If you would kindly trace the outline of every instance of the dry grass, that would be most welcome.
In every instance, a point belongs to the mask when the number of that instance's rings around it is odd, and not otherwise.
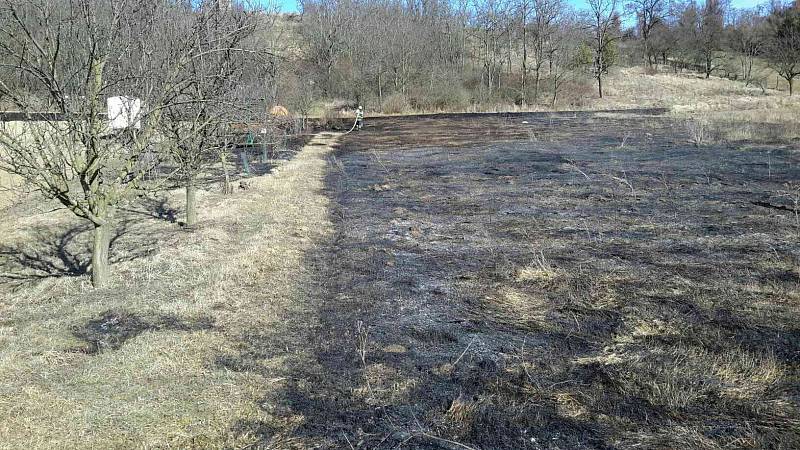
[[[647,75],[642,67],[615,69],[607,80],[604,99],[592,105],[599,109],[631,109],[647,107],[660,107],[669,108],[676,113],[696,113],[708,111],[737,110],[755,110],[773,107],[797,107],[799,100],[788,97],[786,93],[768,89],[765,95],[759,87],[747,87],[741,82],[712,76],[708,80],[698,73],[687,73],[677,74],[664,72],[654,75]]]
[[[303,265],[303,258],[329,230],[327,215],[328,200],[321,194],[331,136],[318,137],[295,158],[266,176],[251,179],[249,190],[226,197],[209,191],[200,196],[202,227],[189,234],[164,221],[146,220],[114,245],[122,251],[146,244],[136,240],[150,235],[159,237],[152,254],[113,265],[114,278],[108,289],[91,290],[86,276],[58,276],[24,281],[13,290],[9,284],[0,288],[0,448],[61,448],[244,447],[261,439],[236,424],[271,420],[258,403],[286,380],[281,358],[264,358],[260,370],[236,371],[219,362],[242,352],[241,341],[266,330],[282,330],[282,317],[303,308],[305,300],[314,295],[302,286],[309,276]],[[76,224],[67,214],[51,214],[4,218],[0,224],[2,243],[46,255],[35,229],[56,234]],[[293,416],[274,420],[291,429]],[[21,269],[16,275],[34,275]]]
[[[711,76],[708,80],[696,73],[662,73],[647,76],[642,68],[632,68],[622,68],[612,73],[607,82],[606,98],[593,100],[587,109],[622,109],[652,107],[668,108],[672,116],[696,124],[702,124],[705,143],[717,142],[732,143],[747,141],[772,143],[800,138],[800,96],[789,97],[787,92],[773,89],[762,89],[754,86],[746,87],[743,82]],[[699,125],[689,125],[687,139],[694,144]]]
[[[716,146],[683,153],[665,132],[692,135],[691,129],[652,128],[611,116],[569,117],[540,119],[538,140],[493,118],[404,120],[354,134],[325,177],[330,138],[320,138],[270,176],[253,179],[248,190],[225,198],[211,191],[200,194],[203,226],[189,234],[164,221],[134,221],[115,246],[117,257],[137,256],[116,264],[111,288],[92,292],[85,276],[24,280],[17,290],[4,289],[0,304],[0,447],[321,447],[374,446],[425,438],[486,448],[596,447],[647,448],[791,447],[798,443],[796,344],[797,292],[796,221],[747,202],[754,188],[764,192],[780,179],[749,177],[758,157]],[[631,73],[630,85],[617,84],[602,105],[669,106],[680,124],[709,120],[697,144],[729,139],[722,131],[756,116],[790,126],[795,104],[776,95],[752,96],[727,80],[652,75],[655,85],[671,87],[670,97],[635,100],[633,86],[655,96],[643,74]],[[61,249],[58,233],[77,224],[66,215],[54,213],[0,219],[0,237],[41,259]],[[85,259],[84,231],[62,248]],[[734,165],[717,184],[711,172],[721,161]],[[657,161],[648,139],[657,132],[656,142],[670,144]],[[575,162],[563,163],[564,152],[546,134],[558,134]],[[147,235],[152,254],[136,253]],[[783,176],[794,173],[781,153]],[[757,115],[771,105],[780,107],[773,115]],[[179,204],[180,193],[170,193],[167,204]],[[720,128],[714,115],[734,121]],[[752,100],[753,108],[729,113]]]
[[[533,256],[531,263],[527,266],[517,269],[516,276],[517,281],[523,281],[538,282],[543,284],[547,284],[558,278],[562,275],[561,271],[553,266],[546,258],[541,250],[538,255]]]

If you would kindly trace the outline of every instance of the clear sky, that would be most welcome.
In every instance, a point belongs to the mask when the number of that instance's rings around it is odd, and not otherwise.
[[[733,7],[738,8],[745,8],[754,6],[758,4],[762,4],[768,2],[765,0],[731,0],[730,2]],[[298,5],[297,0],[272,0],[278,3],[284,12],[293,12],[298,11]],[[585,0],[566,0],[570,3],[581,9],[585,4]],[[698,1],[702,3],[702,0]],[[624,0],[621,1],[624,3]]]

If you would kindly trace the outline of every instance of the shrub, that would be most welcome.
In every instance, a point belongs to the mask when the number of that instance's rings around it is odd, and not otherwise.
[[[442,76],[424,88],[413,90],[409,98],[412,107],[418,110],[435,111],[448,111],[463,110],[467,108],[471,103],[472,98],[459,79]]]
[[[339,110],[328,107],[324,108],[320,117],[319,122],[320,126],[324,128],[332,124],[334,124],[340,119],[340,115]]]
[[[686,128],[689,140],[689,142],[698,147],[709,143],[710,135],[709,125],[707,121],[694,119],[690,119],[686,121]]]
[[[596,95],[596,88],[592,80],[584,77],[578,77],[567,82],[559,89],[558,104],[564,104],[573,107],[584,107],[589,105],[594,99]]]
[[[431,103],[429,109],[446,110],[462,110],[471,104],[471,96],[466,90],[459,86],[450,86],[449,89],[443,87],[442,90],[438,91],[431,99]]]
[[[381,104],[381,112],[385,114],[398,114],[406,112],[411,109],[411,105],[404,95],[400,93],[394,93],[384,98]]]

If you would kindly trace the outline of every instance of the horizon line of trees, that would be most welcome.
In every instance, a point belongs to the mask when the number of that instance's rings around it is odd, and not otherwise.
[[[719,74],[762,85],[754,69],[758,61],[766,63],[786,80],[791,95],[800,66],[800,24],[794,4],[773,3],[745,9],[731,8],[725,0],[589,0],[585,10],[577,10],[563,0],[301,0],[301,12],[298,17],[299,54],[294,61],[294,82],[307,97],[347,99],[389,112],[411,109],[421,110],[462,108],[474,104],[513,103],[521,106],[554,104],[564,95],[569,102],[590,94],[584,87],[587,80],[596,79],[596,96],[603,97],[603,80],[610,68],[620,63],[622,57],[650,68],[662,64],[676,71],[695,70],[708,77]],[[289,88],[284,96],[293,107],[298,103]],[[730,68],[730,59],[738,61],[737,67]]]

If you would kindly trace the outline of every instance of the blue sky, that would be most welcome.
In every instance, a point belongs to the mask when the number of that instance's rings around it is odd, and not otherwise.
[[[736,8],[745,8],[755,6],[755,5],[765,3],[767,0],[731,0],[731,5]],[[298,11],[297,0],[275,0],[281,7],[282,11],[287,12]],[[572,4],[579,8],[583,7],[585,4],[585,0],[566,0]]]

